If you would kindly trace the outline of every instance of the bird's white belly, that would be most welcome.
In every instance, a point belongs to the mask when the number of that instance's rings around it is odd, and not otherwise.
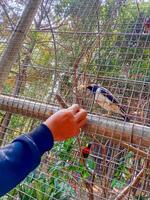
[[[95,99],[96,103],[98,103],[101,107],[110,112],[120,113],[120,110],[117,104],[112,103],[108,98],[101,94],[96,94]]]

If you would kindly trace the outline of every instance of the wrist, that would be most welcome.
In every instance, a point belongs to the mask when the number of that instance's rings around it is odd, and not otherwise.
[[[53,140],[56,141],[57,141],[57,136],[56,138],[57,133],[56,135],[57,130],[55,129],[58,127],[55,126],[51,120],[45,120],[47,121],[43,122],[43,126],[44,124],[48,129],[52,135],[53,136]]]
[[[40,126],[35,129],[31,132],[30,131],[29,135],[33,140],[37,146],[41,154],[41,155],[45,152],[50,150],[53,147],[54,143],[54,139],[52,134],[50,130],[45,124],[41,124]]]

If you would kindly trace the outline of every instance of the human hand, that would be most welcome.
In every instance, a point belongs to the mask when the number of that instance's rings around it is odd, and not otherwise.
[[[66,109],[61,110],[57,112],[46,120],[44,123],[50,130],[52,133],[55,141],[62,141],[75,136],[78,134],[79,134],[80,128],[86,123],[86,119],[87,113],[84,109],[82,109],[76,104],[75,104],[70,107]]]

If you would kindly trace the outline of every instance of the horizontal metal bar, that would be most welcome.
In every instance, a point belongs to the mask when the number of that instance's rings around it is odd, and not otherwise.
[[[81,31],[83,32],[77,31],[53,31],[55,35],[56,34],[66,34],[77,35],[75,34],[82,35],[105,35],[110,36],[114,35],[119,36],[143,36],[148,37],[149,35],[149,33],[144,33],[142,27],[140,30],[142,31],[138,33],[136,32],[108,32],[102,31],[98,32],[94,31],[96,32],[85,32]],[[40,32],[44,33],[45,31],[45,33],[50,32],[51,29],[49,28],[45,28],[37,30],[33,29],[30,31],[35,32]],[[8,28],[7,27],[6,31],[12,32],[12,29]]]
[[[87,134],[92,135],[98,135],[113,139],[114,140],[122,141],[135,144],[141,147],[149,147],[150,145],[150,127],[144,126],[138,124],[130,123],[118,120],[96,115],[88,114],[88,119],[87,123],[83,129]],[[59,110],[59,107],[51,105],[46,104],[41,102],[36,102],[34,101],[21,98],[4,95],[0,95],[0,108],[1,110],[17,114],[20,114],[24,116],[36,118],[40,120],[44,120]]]

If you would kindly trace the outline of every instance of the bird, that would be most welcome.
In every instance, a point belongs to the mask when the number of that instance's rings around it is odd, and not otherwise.
[[[105,88],[100,85],[96,84],[91,84],[86,87],[94,96],[94,101],[98,104],[103,108],[108,111],[109,115],[111,112],[120,114],[124,119],[127,122],[131,121],[130,120],[126,113],[126,112],[122,106],[121,106],[119,102],[108,89]]]
[[[85,159],[87,159],[90,153],[91,147],[92,147],[92,143],[91,142],[89,143],[84,147],[83,146],[82,153],[82,157]]]

